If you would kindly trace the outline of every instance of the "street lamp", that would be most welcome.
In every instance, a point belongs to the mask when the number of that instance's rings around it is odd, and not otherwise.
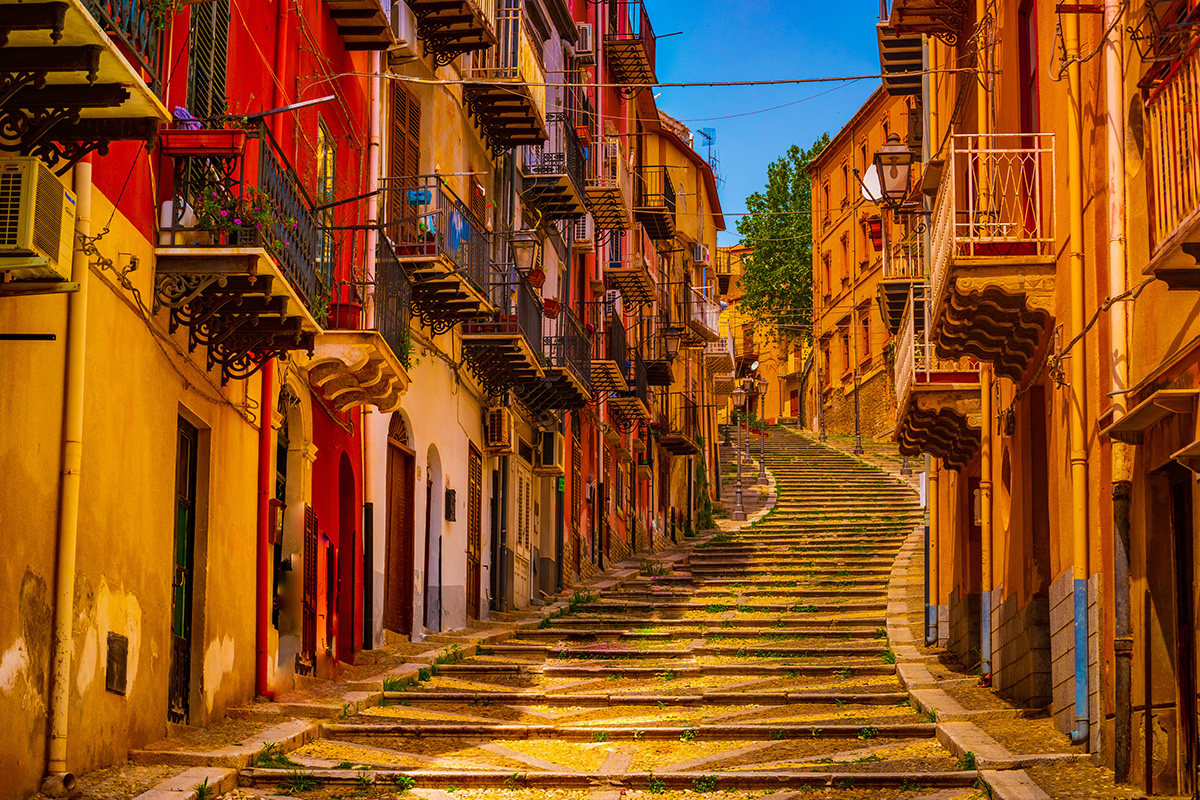
[[[682,337],[682,333],[678,327],[670,326],[664,330],[664,338],[667,358],[673,364],[680,348]]]
[[[902,142],[898,134],[894,132],[888,136],[885,145],[874,155],[874,165],[880,181],[881,204],[894,209],[901,205],[908,196],[910,171],[914,155],[907,145]]]
[[[545,274],[540,265],[540,256],[541,244],[534,229],[522,229],[512,233],[510,239],[510,247],[516,267],[519,273],[524,275],[533,288],[540,289],[545,281]]]
[[[745,521],[746,515],[743,504],[742,487],[741,415],[741,411],[746,406],[746,390],[738,385],[732,393],[735,407],[738,412],[737,426],[738,444],[736,449],[737,467],[736,497],[735,506],[731,516],[733,521]]]
[[[759,405],[760,431],[760,468],[757,482],[761,485],[767,485],[769,482],[765,469],[765,442],[766,434],[765,411],[765,400],[767,389],[767,380],[761,378],[757,381],[758,395],[761,399]]]

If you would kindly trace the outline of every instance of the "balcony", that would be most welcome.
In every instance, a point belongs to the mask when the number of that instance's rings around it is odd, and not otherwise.
[[[545,375],[542,365],[543,339],[542,302],[523,276],[514,269],[497,277],[492,286],[493,303],[497,311],[464,323],[462,330],[462,360],[489,395],[496,396],[516,386],[542,379]]]
[[[1169,289],[1200,289],[1200,162],[1196,154],[1197,131],[1195,125],[1196,99],[1200,94],[1200,52],[1193,48],[1152,91],[1146,104],[1147,126],[1147,142],[1152,154],[1147,160],[1150,166],[1148,177],[1150,198],[1152,254],[1143,274],[1152,275],[1166,283]]]
[[[525,145],[522,162],[523,194],[541,213],[544,220],[551,221],[580,218],[586,214],[585,197],[586,189],[584,152],[569,115],[562,111],[547,115],[548,140],[542,145]]]
[[[701,450],[698,444],[700,434],[698,410],[696,404],[683,393],[671,393],[667,399],[667,414],[659,420],[660,433],[658,439],[660,446],[665,450],[675,456],[688,456],[698,454]]]
[[[968,8],[968,0],[893,0],[888,26],[899,35],[923,34],[937,38],[950,46],[956,45]]]
[[[923,283],[925,278],[925,237],[927,229],[924,224],[919,224],[902,240],[889,244],[879,285],[879,300],[885,323],[893,336],[897,333],[904,315],[909,293],[913,285]]]
[[[883,86],[891,96],[919,96],[922,91],[922,75],[924,55],[921,35],[912,33],[901,33],[888,24],[882,22],[876,25],[881,74]],[[822,229],[830,224],[827,210],[821,220]]]
[[[1056,263],[1054,224],[1054,138],[1052,134],[1004,134],[987,137],[960,135],[952,138],[932,217],[929,268],[932,332],[940,357],[955,358],[965,355],[992,362],[998,374],[1019,382],[1052,319]]]
[[[674,238],[676,230],[676,212],[677,202],[676,193],[667,168],[662,166],[644,168],[635,174],[635,191],[634,212],[636,220],[644,226],[651,239],[658,241],[668,241]]]
[[[914,286],[906,304],[905,314],[896,339],[895,385],[897,401],[897,425],[894,436],[902,455],[913,457],[925,452],[942,459],[952,468],[965,468],[980,446],[980,403],[979,362],[969,357],[950,360],[938,359],[927,327],[927,304],[924,286]]]
[[[618,391],[608,398],[608,403],[610,414],[617,429],[624,432],[631,431],[637,424],[650,420],[646,366],[640,354],[635,349],[631,365],[627,371],[628,389],[624,391]]]
[[[674,381],[673,359],[668,352],[665,334],[671,323],[669,315],[661,312],[655,317],[647,317],[643,322],[643,326],[640,330],[640,336],[634,336],[640,339],[640,349],[646,366],[648,386],[670,386]]]
[[[591,372],[592,344],[579,320],[569,308],[561,308],[556,318],[545,318],[543,322],[543,360],[544,378],[540,381],[531,381],[514,386],[516,394],[526,406],[538,414],[556,411],[575,411],[593,401]]]
[[[332,294],[334,254],[320,231],[313,203],[266,127],[261,125],[244,137],[237,155],[172,155],[174,165],[172,199],[164,203],[162,231],[156,252],[154,309],[168,308],[172,333],[181,326],[188,329],[190,350],[202,345],[207,349],[207,368],[221,367],[222,382],[249,377],[268,360],[296,349],[313,353],[315,338],[326,318]]]
[[[628,390],[629,385],[626,379],[627,349],[626,331],[614,303],[605,301],[589,304],[593,320],[590,333],[593,340],[593,349],[590,370],[593,391],[618,392]]]
[[[0,52],[5,82],[0,94],[0,130],[4,130],[4,150],[18,154],[39,156],[61,175],[89,152],[106,149],[110,142],[122,140],[153,141],[159,126],[171,117],[157,95],[162,81],[158,71],[162,31],[146,0],[62,0],[58,2],[23,2],[0,0],[0,28],[5,40]]]
[[[643,2],[639,0],[623,0],[609,4],[608,30],[604,36],[605,59],[614,82],[630,86],[644,87],[657,82],[655,62],[656,38]]]
[[[506,150],[516,146],[540,144],[547,140],[546,117],[546,77],[540,50],[536,45],[524,20],[522,8],[517,0],[504,0],[496,15],[497,46],[472,54],[464,63],[464,98],[469,111],[473,114],[485,138],[493,149]]]
[[[714,393],[719,401],[723,401],[731,397],[736,387],[736,379],[734,373],[731,371],[727,373],[719,373],[713,376],[713,381]]]
[[[488,314],[495,310],[490,300],[491,261],[489,236],[483,224],[451,190],[439,176],[416,176],[384,180],[386,196],[381,206],[391,209],[395,217],[384,226],[387,236],[394,243],[397,260],[403,265],[413,285],[412,306],[419,318],[437,334],[444,333],[458,323]]]
[[[433,55],[438,66],[445,66],[460,54],[482,50],[493,46],[497,40],[495,30],[495,0],[406,0],[417,21],[417,34],[427,54]]]
[[[618,139],[614,138],[603,138],[592,148],[588,164],[588,174],[586,190],[586,204],[593,217],[596,230],[628,230],[632,225],[629,203],[632,197],[631,176]]]
[[[346,49],[350,51],[385,51],[395,42],[389,17],[391,2],[385,7],[381,0],[323,0],[345,44]]]
[[[410,347],[411,287],[403,268],[396,258],[394,246],[384,237],[379,237],[377,249],[374,287],[352,285],[344,287],[348,302],[335,307],[329,327],[317,336],[313,355],[310,359],[299,358],[301,367],[307,371],[309,383],[320,390],[324,399],[339,413],[356,406],[373,406],[384,414],[397,410],[410,383],[407,368]],[[373,297],[369,313],[354,300],[367,294],[373,287]]]
[[[704,366],[709,375],[716,375],[726,373],[732,374],[735,366],[733,352],[732,337],[728,334],[706,344],[704,351]]]
[[[603,274],[606,289],[619,292],[626,306],[636,306],[649,305],[657,299],[658,288],[652,273],[652,264],[657,261],[658,255],[653,243],[643,234],[637,252],[621,253],[618,239],[613,240],[613,249],[605,263]]]
[[[686,347],[704,347],[707,343],[717,341],[719,337],[719,326],[720,308],[702,292],[688,285],[685,289],[681,305],[681,318],[684,323],[682,344]]]

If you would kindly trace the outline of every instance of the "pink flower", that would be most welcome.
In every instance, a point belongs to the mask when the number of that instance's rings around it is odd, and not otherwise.
[[[261,222],[260,224],[256,224],[256,229],[261,230],[263,226],[262,226]]]
[[[235,225],[240,225],[242,224],[242,220],[236,217],[233,221]]]
[[[229,212],[225,210],[221,210],[219,214],[223,217],[227,217],[229,214]]]

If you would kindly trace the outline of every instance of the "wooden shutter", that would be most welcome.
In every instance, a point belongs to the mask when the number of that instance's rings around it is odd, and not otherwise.
[[[420,141],[421,111],[419,99],[399,82],[393,82],[393,106],[389,160],[389,178],[412,177],[420,174]],[[398,222],[405,216],[403,191],[390,191],[388,222]],[[411,231],[391,230],[392,238],[397,241],[415,238],[415,228]],[[393,181],[391,186],[403,190],[401,183]]]
[[[468,616],[473,619],[478,619],[480,614],[481,579],[480,575],[481,563],[482,491],[482,456],[474,446],[469,446],[468,471],[467,520],[467,553],[468,557],[467,570],[467,602]]]
[[[413,605],[413,578],[415,462],[414,457],[389,437],[387,472],[388,487],[387,496],[387,538],[383,624],[386,629],[405,635],[411,633]]]
[[[303,590],[302,601],[303,609],[301,654],[310,661],[315,658],[316,648],[317,565],[318,518],[311,506],[306,508],[303,549]]]
[[[228,33],[230,14],[228,0],[217,0],[213,2],[196,5],[191,8],[188,48],[189,57],[187,95],[188,109],[194,116],[204,118],[227,113],[226,70],[228,50]]]

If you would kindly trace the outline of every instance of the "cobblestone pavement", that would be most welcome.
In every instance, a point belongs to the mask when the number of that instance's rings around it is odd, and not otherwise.
[[[766,444],[771,483],[747,493],[752,520],[744,526],[730,523],[641,562],[629,561],[536,613],[501,615],[474,630],[435,637],[424,652],[380,653],[378,664],[358,667],[346,679],[242,709],[224,731],[161,743],[133,754],[137,763],[83,777],[81,785],[88,800],[206,800],[211,797],[389,798],[405,794],[445,800],[560,798],[564,800],[615,800],[644,795],[692,799],[718,791],[723,798],[977,800],[984,798],[1121,797],[1099,770],[1070,751],[1029,747],[1027,737],[1044,735],[1029,720],[990,713],[987,734],[971,721],[970,681],[921,648],[921,511],[911,484],[894,475],[899,466],[881,446],[860,459],[777,428]],[[150,777],[169,780],[140,796]],[[1028,763],[1005,755],[1041,753]]]

